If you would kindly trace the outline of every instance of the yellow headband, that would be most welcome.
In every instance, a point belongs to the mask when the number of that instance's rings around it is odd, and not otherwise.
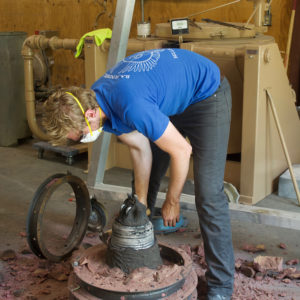
[[[82,106],[77,97],[75,97],[72,93],[68,92],[65,92],[65,93],[70,95],[74,98],[81,110],[83,114],[87,125],[91,134],[92,135],[93,135],[92,132],[89,122],[85,115],[85,112]]]

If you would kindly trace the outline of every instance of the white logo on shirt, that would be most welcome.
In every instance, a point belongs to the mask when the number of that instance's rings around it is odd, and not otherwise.
[[[131,75],[115,75],[117,74],[121,74],[133,72],[147,72],[155,68],[160,58],[160,53],[167,50],[171,54],[174,59],[177,59],[178,57],[173,49],[155,49],[155,50],[140,52],[125,58],[118,64],[109,70],[110,71],[103,76],[106,78],[115,79],[124,78],[129,79]],[[120,67],[121,64],[121,71],[116,72]]]
[[[141,52],[126,58],[122,60],[122,63],[126,64],[124,68],[119,71],[118,73],[137,72],[146,72],[152,70],[156,66],[158,61],[160,57],[160,52],[164,50],[152,50],[154,51]]]

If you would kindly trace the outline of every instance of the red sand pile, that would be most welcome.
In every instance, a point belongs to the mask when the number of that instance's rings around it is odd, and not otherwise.
[[[52,263],[38,258],[34,255],[26,247],[16,252],[12,250],[4,252],[0,255],[0,300],[4,299],[53,300],[64,300],[68,299],[67,280],[71,269],[70,260],[59,263]],[[292,299],[296,300],[300,299],[300,275],[295,266],[299,260],[291,260],[288,268],[284,268],[281,258],[271,259],[265,259],[256,257],[254,261],[249,261],[238,259],[236,261],[235,287],[234,289],[233,300],[252,300],[256,299],[261,300]],[[198,299],[205,299],[206,288],[204,275],[206,270],[204,253],[202,245],[192,248],[187,245],[182,245],[181,248],[185,250],[191,257],[193,261],[193,266],[198,276]],[[99,240],[96,234],[90,234],[84,241],[90,244],[98,244]],[[276,263],[272,266],[272,270],[269,269],[272,263]]]
[[[255,259],[251,262],[237,258],[235,263],[236,269],[234,288],[232,300],[253,300],[257,299],[262,300],[274,300],[279,299],[300,300],[300,275],[296,268],[283,268],[282,258],[278,257],[260,256]],[[193,258],[193,267],[197,273],[198,277],[198,299],[205,300],[206,290],[205,272],[207,267],[205,261],[203,245],[191,248],[187,245],[180,246]],[[254,252],[260,252],[263,247],[258,246],[260,250]]]
[[[54,263],[44,260],[40,260],[27,249],[24,249],[18,253],[16,253],[12,250],[4,251],[1,256],[2,260],[0,263],[0,299],[21,299],[36,300],[43,299],[62,300],[69,299],[67,290],[66,288],[67,280],[71,270],[71,266],[68,262]]]
[[[132,292],[149,291],[167,287],[168,286],[172,285],[183,278],[182,273],[184,270],[184,266],[180,266],[164,260],[164,265],[160,266],[156,269],[150,269],[146,267],[143,267],[136,269],[129,274],[124,273],[121,269],[116,267],[111,268],[106,264],[105,259],[107,248],[102,245],[96,247],[90,248],[84,252],[84,256],[80,258],[80,253],[73,255],[75,261],[77,261],[76,256],[79,258],[77,267],[74,267],[74,272],[81,280],[99,288],[121,292]]]

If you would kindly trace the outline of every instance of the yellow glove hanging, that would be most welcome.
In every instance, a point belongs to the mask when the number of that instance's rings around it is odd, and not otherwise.
[[[85,34],[81,37],[79,42],[76,48],[76,51],[75,58],[78,58],[82,50],[84,43],[84,41],[85,37],[90,36],[94,37],[95,42],[97,46],[99,46],[103,43],[105,39],[111,39],[112,35],[112,30],[108,28],[103,28],[105,29],[99,29]]]

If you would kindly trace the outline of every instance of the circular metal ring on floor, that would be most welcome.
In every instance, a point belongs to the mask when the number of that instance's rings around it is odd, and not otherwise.
[[[87,228],[91,207],[90,199],[88,190],[82,179],[69,173],[65,174],[55,174],[46,179],[39,187],[34,195],[27,217],[26,229],[27,233],[27,241],[32,251],[40,258],[46,258],[52,261],[57,262],[68,256],[81,242],[85,234]],[[42,227],[43,217],[46,205],[53,193],[60,187],[66,184],[70,186],[75,194],[76,202],[76,214],[72,226],[73,226],[65,241],[63,246],[59,253],[51,253],[47,247],[43,239],[43,231]]]
[[[197,300],[198,298],[197,288],[198,278],[196,273],[193,269],[185,280],[185,282],[181,288],[173,293],[165,297],[160,294],[160,297],[154,296],[150,294],[149,297],[144,293],[145,298],[140,298],[139,294],[131,297],[130,299],[140,300],[140,299],[153,300],[159,300],[157,299],[166,300]],[[113,295],[108,298],[100,298],[92,295],[86,290],[80,287],[73,272],[69,277],[68,283],[69,293],[69,299],[72,300],[118,300],[122,299],[126,300],[129,299],[125,296],[121,296],[117,294]]]

